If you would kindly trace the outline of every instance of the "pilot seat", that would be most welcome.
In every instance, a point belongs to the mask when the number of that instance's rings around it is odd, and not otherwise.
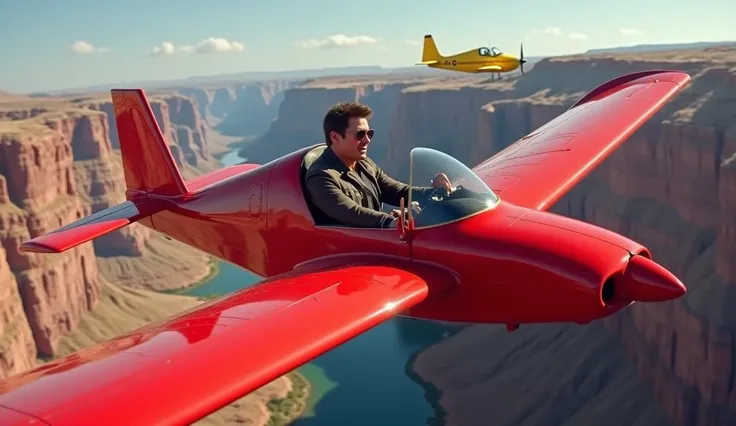
[[[311,215],[316,225],[328,224],[330,221],[311,201],[308,192],[306,191],[305,180],[306,174],[309,169],[317,158],[322,154],[327,147],[326,143],[313,148],[306,153],[302,159],[300,171],[300,182],[303,195]]]

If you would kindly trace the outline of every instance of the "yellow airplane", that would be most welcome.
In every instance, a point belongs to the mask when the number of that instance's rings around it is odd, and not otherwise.
[[[482,47],[470,50],[449,56],[442,56],[438,50],[436,45],[431,35],[427,34],[424,38],[422,54],[422,62],[415,65],[426,65],[432,68],[451,70],[470,73],[496,73],[500,79],[500,73],[505,73],[520,68],[522,74],[524,74],[524,65],[527,61],[524,59],[523,50],[523,42],[521,46],[521,54],[519,58],[513,56],[502,52],[497,47]]]

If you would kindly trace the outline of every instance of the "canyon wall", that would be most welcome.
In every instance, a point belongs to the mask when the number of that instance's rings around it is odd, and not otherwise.
[[[195,250],[152,234],[147,228],[134,224],[58,255],[22,254],[17,248],[22,242],[123,201],[125,188],[117,134],[109,94],[93,94],[71,97],[27,98],[20,96],[0,97],[0,379],[35,366],[37,358],[48,359],[60,354],[60,341],[75,330],[84,316],[97,309],[104,286],[109,284],[160,290],[195,282],[210,273],[210,259]],[[186,179],[221,167],[215,156],[229,149],[201,112],[213,112],[221,118],[232,120],[231,134],[247,137],[253,131],[247,115],[251,112],[270,123],[285,84],[254,88],[244,85],[204,88],[179,88],[165,92],[151,92],[149,98],[156,118]],[[234,91],[235,95],[223,99],[216,94]],[[196,94],[203,95],[204,102],[198,101]]]
[[[273,120],[276,116],[286,90],[297,85],[295,81],[277,81],[235,83],[224,86],[218,85],[176,88],[176,91],[197,101],[199,115],[205,118],[213,127],[219,133],[230,136],[240,136],[259,135],[266,132],[270,127]]]
[[[553,331],[562,339],[576,339],[575,356],[588,359],[579,363],[579,378],[598,376],[597,396],[618,386],[619,394],[609,399],[633,407],[636,398],[655,400],[673,424],[710,426],[736,423],[735,347],[736,315],[729,309],[736,305],[736,248],[734,244],[736,211],[736,47],[724,47],[695,51],[555,58],[540,61],[526,76],[493,82],[481,76],[432,78],[420,80],[322,79],[286,92],[274,125],[260,140],[242,150],[244,156],[262,163],[294,149],[323,141],[321,120],[328,107],[338,101],[360,100],[376,109],[370,126],[377,129],[369,155],[397,178],[407,179],[408,152],[417,145],[443,150],[471,167],[564,112],[587,91],[616,76],[646,69],[677,69],[690,73],[693,82],[589,176],[554,206],[554,211],[615,230],[650,247],[656,260],[680,276],[690,289],[686,297],[672,303],[634,306],[602,322],[605,328],[619,337],[616,343],[592,340],[604,332],[597,323],[588,326],[582,336],[568,325]],[[418,374],[442,390],[441,404],[450,425],[487,419],[490,406],[503,411],[509,402],[496,404],[483,384],[501,376],[498,365],[488,361],[508,337],[497,333],[495,326],[475,326],[427,350],[415,361]],[[498,420],[500,424],[565,424],[574,411],[560,409],[562,393],[544,395],[548,418],[533,417],[523,410]],[[618,360],[597,364],[593,358],[622,346],[645,384],[614,383],[626,366],[613,366]],[[529,344],[531,334],[545,326],[523,327],[513,334],[521,347]],[[612,403],[593,423],[624,411]],[[514,395],[514,383],[507,377],[494,383]],[[574,368],[570,361],[550,355],[559,369]],[[516,383],[537,370],[517,368]],[[571,400],[592,397],[571,392]],[[669,422],[652,414],[652,423]],[[556,380],[572,380],[562,373]],[[533,362],[551,362],[549,356]]]

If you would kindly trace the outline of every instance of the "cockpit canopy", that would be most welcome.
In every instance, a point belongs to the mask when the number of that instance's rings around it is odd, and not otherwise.
[[[486,48],[488,47],[483,47],[479,48],[478,53],[481,56],[485,56],[494,57],[498,56],[502,54],[502,51],[496,47]]]
[[[451,156],[429,148],[417,147],[410,152],[410,184],[412,188],[409,199],[409,206],[411,206],[416,229],[440,225],[460,220],[493,208],[499,203],[500,199],[472,170]],[[443,189],[433,187],[433,181],[442,172],[449,180],[452,188],[450,193]]]

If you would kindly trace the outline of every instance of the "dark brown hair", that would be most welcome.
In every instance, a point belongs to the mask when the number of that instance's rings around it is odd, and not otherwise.
[[[361,118],[369,118],[372,114],[372,109],[367,105],[356,102],[348,102],[344,103],[339,103],[330,108],[324,118],[323,123],[323,127],[326,143],[329,147],[331,145],[330,132],[335,131],[345,138],[345,132],[348,126],[350,118],[356,117]]]

